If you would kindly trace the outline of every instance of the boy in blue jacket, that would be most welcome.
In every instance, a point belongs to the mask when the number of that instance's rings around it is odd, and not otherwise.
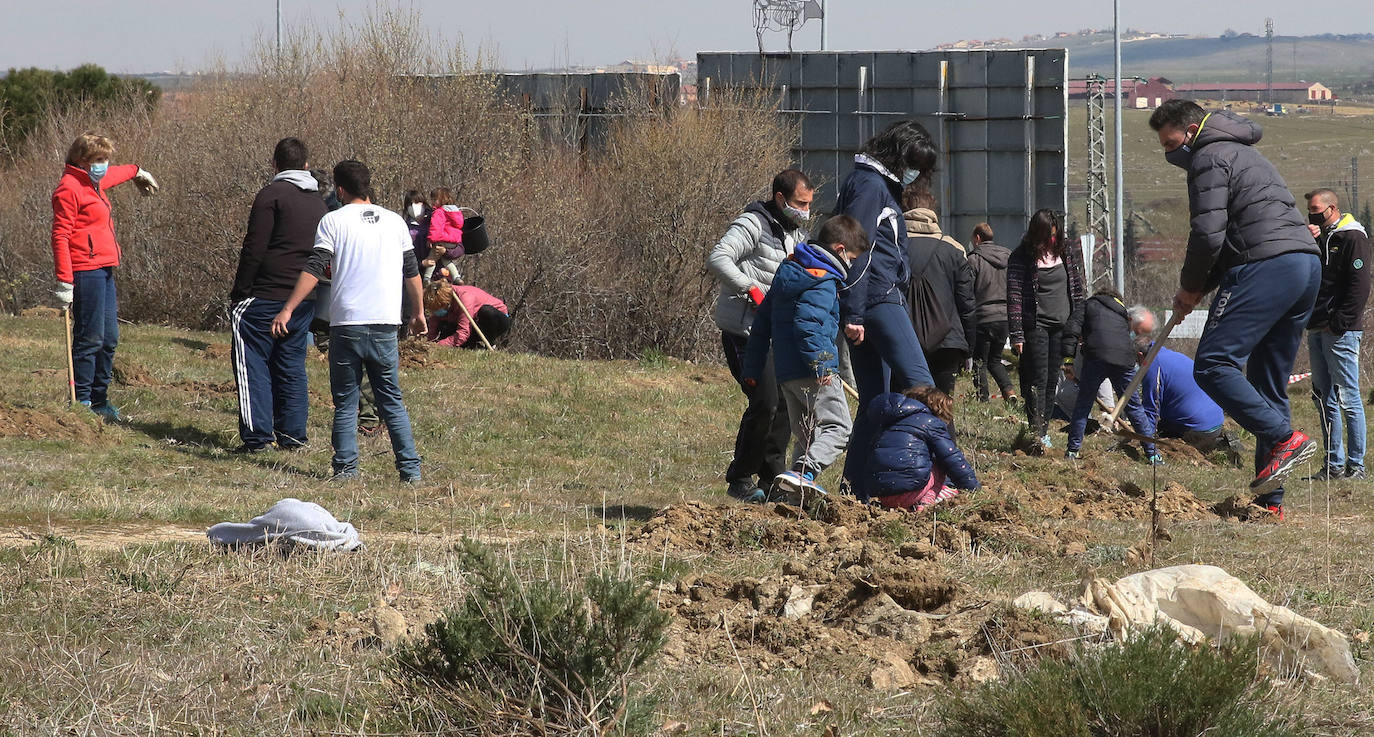
[[[760,305],[748,341],[742,374],[745,385],[754,386],[761,377],[771,343],[776,377],[787,405],[794,439],[793,467],[774,478],[774,490],[794,499],[827,492],[814,481],[821,472],[835,462],[848,444],[852,422],[839,373],[836,343],[839,327],[839,290],[851,263],[871,248],[863,228],[851,217],[840,215],[827,220],[813,243],[800,243],[778,269],[766,297]]]

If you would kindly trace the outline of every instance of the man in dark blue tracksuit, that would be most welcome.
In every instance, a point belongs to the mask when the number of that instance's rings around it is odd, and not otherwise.
[[[903,187],[919,179],[930,179],[937,154],[926,129],[914,121],[900,121],[866,142],[862,153],[856,155],[854,169],[841,184],[836,211],[854,218],[867,233],[873,248],[852,264],[839,295],[842,330],[852,345],[851,359],[858,391],[859,413],[850,441],[851,448],[867,448],[874,428],[863,410],[873,398],[894,388],[935,385],[904,302],[910,277],[906,231],[899,199]],[[847,453],[843,476],[853,482],[862,478],[865,453]]]
[[[1318,248],[1286,184],[1273,165],[1254,148],[1262,134],[1258,125],[1226,111],[1209,113],[1189,100],[1172,100],[1159,107],[1150,119],[1169,162],[1187,170],[1191,229],[1174,308],[1183,313],[1190,312],[1213,287],[1217,289],[1195,357],[1195,376],[1200,387],[1257,440],[1254,482],[1255,503],[1282,519],[1283,479],[1316,451],[1316,444],[1302,432],[1293,430],[1286,391],[1287,382],[1319,289],[1321,270]]]
[[[283,449],[300,448],[307,442],[308,397],[305,364],[307,332],[314,312],[312,299],[295,312],[289,335],[274,338],[270,323],[286,302],[313,249],[316,228],[327,210],[316,180],[308,170],[306,145],[294,137],[280,140],[274,151],[275,177],[254,199],[230,297],[231,357],[238,397],[241,452],[267,451],[273,443]]]

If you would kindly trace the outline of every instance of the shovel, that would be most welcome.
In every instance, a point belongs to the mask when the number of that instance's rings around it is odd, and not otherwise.
[[[490,351],[495,350],[475,321],[473,315],[462,301],[455,294],[453,299],[466,317],[472,329],[478,336],[484,346]]]
[[[1132,380],[1118,399],[1117,403],[1106,420],[1108,427],[1115,428],[1119,416],[1130,399],[1139,388],[1146,373],[1146,369],[1155,359],[1172,330],[1185,318],[1185,313],[1175,310],[1170,318],[1166,323],[1160,335],[1154,342],[1142,361]]]
[[[69,389],[69,398],[71,406],[76,406],[76,398],[74,372],[74,368],[72,356],[73,339],[72,332],[72,325],[70,311],[70,307],[63,307],[62,312],[64,321],[66,341],[65,341],[67,365],[67,374]]]

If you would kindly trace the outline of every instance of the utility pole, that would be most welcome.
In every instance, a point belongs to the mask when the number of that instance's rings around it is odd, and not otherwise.
[[[1274,65],[1273,50],[1274,31],[1272,18],[1266,18],[1265,25],[1265,33],[1267,45],[1266,56],[1266,67],[1267,93],[1266,102],[1271,104],[1274,102],[1273,89],[1273,69]]]
[[[281,0],[276,0],[276,60],[279,67],[282,61],[282,25]]]
[[[1113,5],[1114,65],[1115,164],[1114,233],[1117,237],[1114,242],[1113,258],[1114,270],[1114,286],[1117,291],[1125,294],[1123,223],[1124,192],[1122,115],[1121,92],[1122,69],[1121,52],[1120,0],[1114,0]]]
[[[1087,232],[1093,234],[1096,240],[1091,257],[1090,273],[1094,284],[1098,282],[1114,283],[1114,273],[1121,267],[1114,260],[1112,236],[1110,197],[1107,184],[1107,156],[1105,114],[1105,96],[1106,80],[1098,74],[1090,74],[1088,78],[1088,103],[1087,132],[1089,167],[1088,173],[1087,218]]]

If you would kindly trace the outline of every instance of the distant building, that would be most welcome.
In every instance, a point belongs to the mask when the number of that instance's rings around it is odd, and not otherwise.
[[[1174,85],[1168,78],[1155,77],[1144,81],[1133,79],[1122,81],[1122,103],[1124,107],[1140,109],[1155,109],[1165,101],[1176,97]],[[1068,94],[1070,99],[1088,99],[1090,90],[1088,82],[1084,80],[1072,80],[1069,84]],[[1115,88],[1114,80],[1108,79],[1105,83],[1104,91],[1107,97],[1111,97]]]
[[[1173,87],[1179,97],[1225,101],[1270,102],[1289,103],[1328,102],[1335,99],[1330,89],[1320,83],[1312,82],[1275,82],[1272,87],[1272,99],[1265,99],[1269,96],[1269,84],[1261,83],[1206,83],[1178,84]]]

